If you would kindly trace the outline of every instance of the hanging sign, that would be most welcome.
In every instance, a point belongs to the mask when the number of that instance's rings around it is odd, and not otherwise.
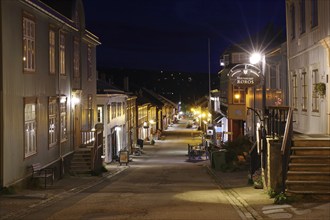
[[[231,82],[233,85],[241,88],[254,87],[261,85],[263,83],[264,79],[263,75],[261,73],[260,69],[256,66],[249,64],[238,64],[231,69],[229,73],[229,78]]]

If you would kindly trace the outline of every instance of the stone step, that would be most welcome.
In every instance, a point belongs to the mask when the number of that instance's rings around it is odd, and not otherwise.
[[[297,147],[295,146],[308,147],[330,147],[330,139],[318,140],[307,140],[303,139],[301,140],[293,140],[292,142],[292,146],[293,146]]]
[[[290,163],[298,163],[315,164],[320,164],[318,163],[325,164],[330,164],[330,155],[291,155],[290,158]]]
[[[330,165],[326,164],[317,164],[299,163],[290,163],[289,166],[289,170],[292,171],[317,171],[326,172],[330,172]]]
[[[328,181],[312,181],[308,180],[302,181],[287,180],[286,183],[288,191],[289,190],[291,190],[296,191],[294,190],[302,191],[306,191],[304,190],[311,191],[322,191],[322,192],[326,191],[330,191],[330,182]]]
[[[287,180],[290,181],[308,181],[306,180],[313,181],[328,181],[330,184],[330,172],[322,172],[304,171],[288,171],[287,174]]]

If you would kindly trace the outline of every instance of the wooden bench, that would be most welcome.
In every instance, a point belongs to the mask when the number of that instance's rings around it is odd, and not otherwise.
[[[44,180],[45,187],[46,189],[47,182],[47,178],[50,178],[51,176],[52,184],[53,186],[54,178],[54,169],[50,168],[42,168],[41,164],[40,163],[36,163],[31,165],[32,167],[32,178],[36,178],[38,179],[43,178]]]

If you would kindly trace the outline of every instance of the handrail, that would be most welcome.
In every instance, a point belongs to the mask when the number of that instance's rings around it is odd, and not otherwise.
[[[283,138],[281,150],[281,154],[284,155],[287,145],[289,134],[290,136],[290,129],[291,131],[290,127],[292,126],[292,115],[293,111],[291,107],[288,112],[287,118],[287,122],[286,124],[284,133]]]
[[[289,163],[290,158],[291,145],[293,133],[293,119],[292,121],[293,110],[291,107],[288,112],[283,138],[281,150],[282,160],[282,193],[285,193],[286,185],[287,174]]]

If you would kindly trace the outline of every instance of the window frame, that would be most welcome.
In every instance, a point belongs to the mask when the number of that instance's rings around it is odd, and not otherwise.
[[[67,102],[68,100],[66,96],[60,96],[59,99],[59,111],[60,119],[59,117],[60,124],[59,122],[60,128],[59,126],[60,132],[60,141],[63,142],[67,140],[67,135],[68,130],[67,127],[67,116],[68,118],[67,111]]]
[[[301,89],[302,87],[301,95],[302,95],[301,97],[302,111],[307,112],[308,110],[308,76],[307,71],[303,71],[301,74]]]
[[[66,54],[66,37],[65,33],[60,31],[59,36],[59,74],[63,76],[66,76],[66,64],[65,60]]]
[[[58,133],[58,106],[57,97],[49,97],[48,100],[48,130],[49,128],[48,137],[48,142],[49,148],[53,147],[57,145]],[[55,126],[52,126],[53,125]],[[54,134],[51,134],[52,133]]]
[[[320,110],[320,99],[319,95],[315,89],[314,89],[317,83],[319,83],[319,73],[318,69],[313,69],[312,72],[312,89],[313,87],[312,94],[312,112],[319,112]]]
[[[37,154],[37,127],[38,123],[37,119],[38,117],[37,102],[37,98],[35,97],[25,97],[24,100],[24,109],[23,107],[24,121],[24,158],[27,158]],[[27,112],[27,106],[32,104],[31,108],[32,106],[31,112]],[[28,124],[29,131],[27,130],[27,126]],[[33,118],[28,118],[27,116],[31,117]]]
[[[306,4],[305,0],[300,0],[300,6],[299,4],[300,8],[300,34],[304,34],[306,31]]]
[[[56,74],[56,31],[52,28],[50,28],[49,31],[49,73],[52,75]]]
[[[92,70],[92,49],[91,45],[88,45],[87,48],[87,80],[92,80],[93,73]]]
[[[294,35],[296,35],[295,30],[296,29],[295,24],[295,6],[293,2],[290,6],[290,10],[291,26],[291,39],[295,39],[296,36]]]
[[[310,24],[311,22],[311,27],[312,29],[318,26],[318,0],[312,0],[310,1],[311,5],[311,19]]]
[[[28,14],[24,12],[23,11],[22,22],[22,50],[23,58],[22,56],[24,74],[25,73],[34,73],[36,70],[36,22],[34,16]],[[31,32],[32,33],[27,33],[27,32]]]
[[[293,89],[292,96],[292,105],[294,110],[298,110],[298,82],[297,75],[298,74],[294,73],[292,75],[292,91]]]
[[[74,79],[79,80],[81,78],[80,65],[80,43],[79,38],[75,37],[74,36],[73,45],[73,77]]]

